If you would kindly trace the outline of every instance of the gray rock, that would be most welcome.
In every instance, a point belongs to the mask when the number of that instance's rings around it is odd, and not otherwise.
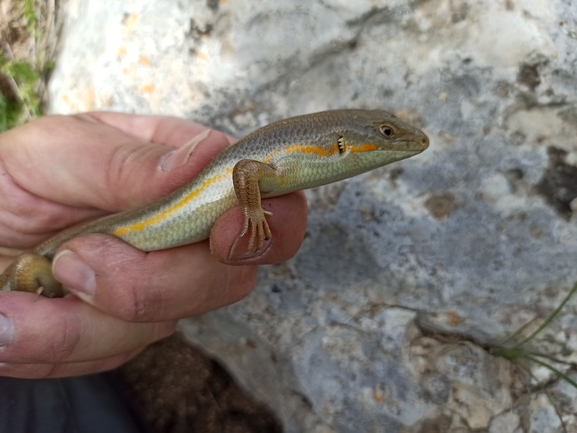
[[[187,337],[218,357],[245,387],[270,404],[282,419],[287,432],[516,432],[559,432],[562,426],[550,401],[511,363],[488,349],[529,321],[536,327],[560,302],[577,280],[577,7],[569,0],[546,0],[490,2],[331,0],[312,2],[302,0],[107,2],[71,0],[67,5],[68,24],[62,52],[51,82],[51,111],[64,113],[95,108],[186,116],[238,135],[282,117],[326,109],[356,107],[389,109],[428,131],[432,147],[420,156],[341,183],[308,191],[311,207],[307,236],[298,255],[285,264],[262,268],[256,290],[244,301],[181,324]],[[577,335],[576,306],[571,302],[530,348],[566,362],[576,362]],[[550,388],[568,429],[575,429],[575,390],[533,366],[535,377]]]

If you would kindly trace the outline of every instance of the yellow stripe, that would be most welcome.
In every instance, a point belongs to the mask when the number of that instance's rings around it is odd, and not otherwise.
[[[276,149],[263,158],[262,162],[267,163],[268,163],[272,160],[273,156],[280,152],[282,150],[280,149]]]
[[[181,209],[197,198],[208,188],[216,183],[220,182],[231,176],[233,169],[231,168],[227,168],[224,172],[207,179],[196,189],[192,191],[179,201],[169,208],[160,213],[140,222],[137,222],[131,225],[117,228],[112,234],[118,236],[125,235],[134,231],[142,231],[147,228],[160,223],[167,219]]]
[[[134,223],[134,224],[117,228],[113,233],[115,236],[122,236],[134,231],[142,231],[150,227],[158,224],[164,221],[181,209],[197,198],[208,188],[212,185],[226,179],[226,177],[232,175],[233,169],[229,167],[224,172],[207,179],[202,183],[200,187],[192,191],[181,200],[162,212],[143,221]],[[295,144],[287,146],[283,149],[276,149],[263,158],[263,162],[267,163],[271,161],[274,156],[281,151],[287,154],[295,153],[312,154],[322,157],[326,157],[331,156],[339,152],[339,147],[336,142],[328,149],[324,147],[315,145],[307,145]],[[366,143],[358,145],[351,145],[347,143],[345,149],[352,153],[368,152],[378,149],[378,145]]]

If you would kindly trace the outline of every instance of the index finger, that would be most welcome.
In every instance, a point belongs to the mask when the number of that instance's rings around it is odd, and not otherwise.
[[[12,326],[11,336],[4,328],[4,339],[0,348],[0,363],[52,363],[84,361],[106,358],[137,349],[159,339],[166,337],[174,331],[176,322],[172,321],[148,323],[127,322],[107,314],[73,296],[56,299],[37,297],[33,294],[0,292],[0,313]]]
[[[139,207],[161,198],[184,184],[200,172],[211,159],[231,144],[230,140],[223,134],[186,120],[168,117],[133,116],[139,119],[133,122],[130,115],[124,115],[99,113],[93,118],[91,113],[75,116],[46,116],[21,127],[3,133],[0,137],[0,168],[4,169],[7,175],[0,179],[6,186],[0,189],[5,195],[13,197],[22,196],[18,202],[11,202],[11,212],[20,216],[27,205],[36,205],[42,199],[58,204],[88,209],[97,209],[113,212]],[[97,119],[109,120],[130,130],[141,129],[143,135],[168,143],[187,144],[182,148],[186,153],[177,155],[177,164],[166,168],[166,160],[176,151],[129,134]]]

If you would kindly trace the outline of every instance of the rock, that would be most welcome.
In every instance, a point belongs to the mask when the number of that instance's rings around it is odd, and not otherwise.
[[[419,156],[344,182],[308,191],[311,209],[307,235],[298,256],[286,263],[262,268],[257,287],[247,300],[181,324],[187,337],[219,358],[244,386],[277,411],[287,432],[467,432],[471,430],[497,432],[560,431],[560,422],[551,403],[537,387],[529,394],[528,379],[514,364],[492,351],[499,341],[531,321],[534,328],[553,311],[577,280],[577,141],[577,7],[568,0],[536,0],[520,2],[372,0],[307,2],[302,0],[141,2],[135,0],[111,3],[71,0],[67,5],[68,23],[62,52],[51,80],[51,111],[61,113],[101,109],[186,116],[238,135],[282,117],[320,110],[349,107],[385,108],[425,129],[431,137],[431,149]],[[574,363],[577,334],[575,303],[570,302],[529,348]],[[574,412],[575,389],[546,374],[567,428],[577,428]]]

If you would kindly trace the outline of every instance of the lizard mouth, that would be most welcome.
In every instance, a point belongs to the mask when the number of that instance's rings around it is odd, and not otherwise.
[[[415,155],[422,152],[428,148],[430,143],[429,138],[424,134],[414,138],[408,139],[398,142],[395,144],[391,144],[381,150],[394,151],[404,153],[410,153],[411,155]]]

